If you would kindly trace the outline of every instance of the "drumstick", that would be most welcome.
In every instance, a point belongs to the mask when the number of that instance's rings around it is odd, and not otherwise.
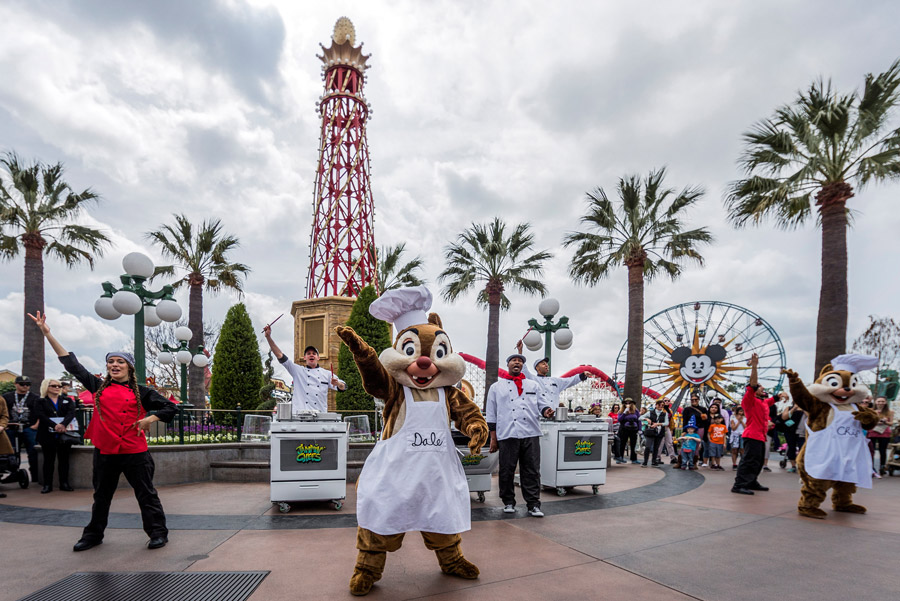
[[[270,327],[280,319],[284,314],[284,312],[277,317],[270,323],[266,326],[269,327]]]
[[[529,328],[522,337],[517,343],[516,346],[518,346],[518,343],[523,342],[525,337],[533,330],[533,327],[529,327]]]
[[[330,364],[331,378],[334,379],[333,362],[330,362]]]

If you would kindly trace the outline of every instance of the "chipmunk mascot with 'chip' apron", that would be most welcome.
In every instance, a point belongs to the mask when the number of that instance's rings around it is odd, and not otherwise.
[[[489,436],[487,423],[476,405],[455,385],[465,374],[465,361],[454,352],[437,314],[425,315],[431,306],[432,295],[424,286],[387,291],[370,306],[370,314],[393,324],[397,333],[394,344],[379,355],[349,327],[339,327],[335,330],[353,354],[366,392],[385,401],[383,434],[365,463],[357,484],[358,556],[350,586],[352,595],[366,595],[382,575],[387,553],[399,549],[406,531],[421,531],[427,549],[435,550],[442,572],[467,579],[477,579],[480,570],[462,555],[460,533],[470,529],[470,497],[464,471],[452,439],[449,424],[452,419],[460,431],[471,438],[469,446],[473,454],[481,451]]]
[[[867,508],[851,501],[858,487],[872,488],[872,463],[863,429],[871,429],[878,423],[879,415],[871,409],[860,408],[857,404],[869,394],[869,390],[856,375],[859,371],[877,368],[878,360],[874,357],[847,354],[839,356],[823,368],[814,383],[807,387],[795,372],[788,370],[783,371],[789,378],[791,394],[796,405],[807,412],[807,439],[797,458],[802,485],[798,513],[807,517],[824,519],[828,514],[818,507],[826,498],[828,490],[832,489],[832,503],[834,511],[864,514]]]

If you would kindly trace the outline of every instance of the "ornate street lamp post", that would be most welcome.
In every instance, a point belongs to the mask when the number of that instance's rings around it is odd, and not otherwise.
[[[169,365],[177,361],[181,366],[180,395],[182,405],[188,405],[187,390],[187,368],[189,363],[201,368],[208,366],[209,361],[202,344],[192,351],[189,347],[189,341],[192,336],[192,332],[189,327],[181,326],[175,329],[175,337],[180,342],[178,346],[172,347],[166,344],[162,344],[164,351],[157,356],[160,363],[164,365]]]
[[[548,368],[551,368],[551,333],[557,349],[565,350],[571,347],[573,339],[573,334],[568,325],[568,317],[564,316],[560,317],[557,323],[553,323],[553,318],[559,311],[559,302],[555,299],[549,298],[543,300],[539,305],[538,310],[545,320],[543,324],[539,324],[535,318],[529,319],[528,324],[531,328],[522,341],[530,351],[540,350],[542,346],[541,334],[544,334],[544,342],[545,352],[548,359]]]
[[[169,284],[156,292],[146,289],[143,284],[153,275],[155,267],[151,259],[142,253],[132,252],[124,257],[122,263],[125,274],[120,276],[121,287],[117,289],[111,282],[102,282],[103,294],[94,304],[95,312],[102,318],[109,320],[116,320],[122,315],[134,315],[134,349],[136,378],[139,384],[146,384],[146,373],[144,327],[156,327],[163,321],[174,322],[181,318],[182,309],[173,298],[174,290]]]

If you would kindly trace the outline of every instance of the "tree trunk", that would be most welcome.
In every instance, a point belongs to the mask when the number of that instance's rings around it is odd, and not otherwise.
[[[22,374],[31,378],[35,391],[44,378],[45,372],[45,344],[43,335],[27,315],[28,312],[35,316],[37,311],[44,312],[43,252],[46,242],[39,234],[26,234],[23,238],[23,245],[25,249],[24,282],[24,308],[23,317],[24,323],[22,361]]]
[[[626,364],[624,390],[624,397],[632,399],[639,408],[642,398],[643,352],[644,293],[643,259],[626,262],[628,270],[628,322]]]
[[[189,343],[192,352],[196,352],[197,347],[204,344],[203,331],[203,284],[204,280],[202,276],[194,277],[192,274],[189,286],[189,313],[188,326],[193,334]],[[206,407],[204,379],[204,368],[200,368],[190,364],[188,368],[188,397],[191,404],[198,408]]]
[[[821,220],[822,239],[821,262],[821,284],[816,336],[815,372],[813,379],[818,376],[820,370],[837,356],[846,352],[846,336],[848,317],[848,273],[846,201],[853,196],[852,187],[842,181],[825,185],[817,195]]]
[[[485,387],[483,405],[486,409],[487,394],[490,388],[498,379],[499,357],[499,327],[500,307],[503,290],[502,282],[489,282],[487,287],[489,311],[488,322],[488,335],[485,362]]]

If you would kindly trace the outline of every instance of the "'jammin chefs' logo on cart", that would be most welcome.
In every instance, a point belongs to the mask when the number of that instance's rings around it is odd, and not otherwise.
[[[592,447],[595,443],[589,440],[575,440],[575,446],[574,455],[591,455],[592,451]]]
[[[304,444],[302,443],[296,447],[297,457],[297,463],[321,462],[322,458],[322,452],[326,450],[327,447],[323,445],[311,444]]]
[[[461,461],[463,466],[470,466],[479,465],[484,458],[484,456],[480,454],[473,455],[469,454],[461,457]]]

